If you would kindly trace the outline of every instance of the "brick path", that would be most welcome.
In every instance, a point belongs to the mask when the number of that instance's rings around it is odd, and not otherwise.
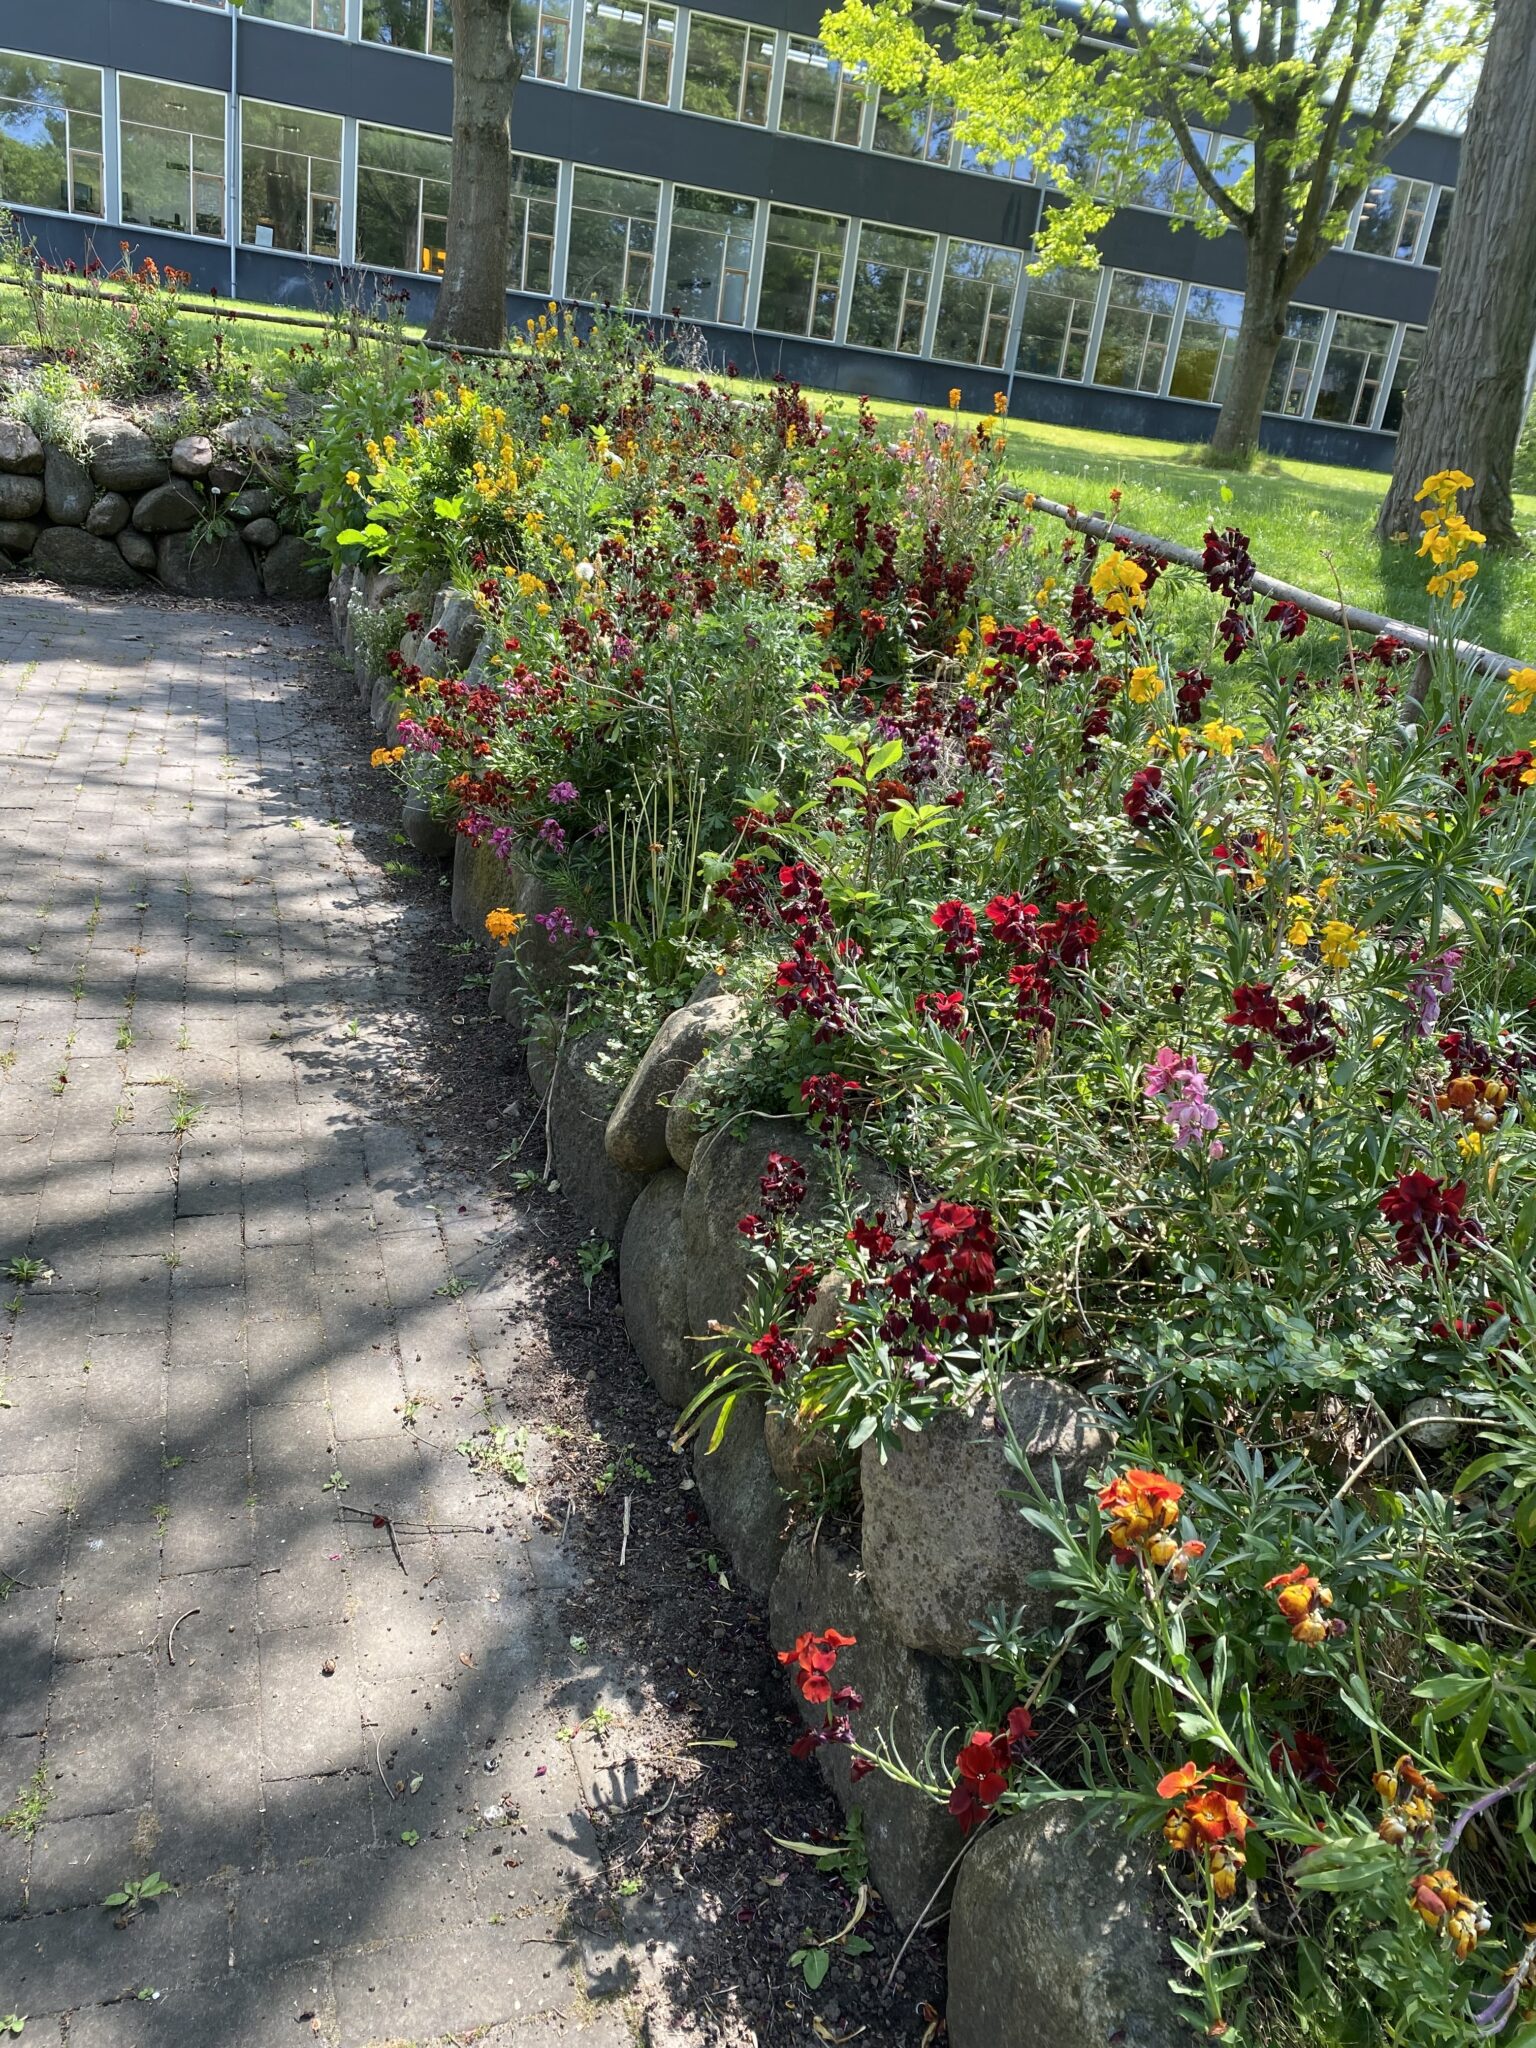
[[[468,2032],[493,2043],[625,2044],[621,1958],[583,1931],[568,1902],[596,1861],[570,1751],[554,1741],[552,1599],[559,1561],[508,1523],[506,1488],[474,1476],[454,1447],[480,1417],[478,1372],[502,1327],[480,1207],[431,1202],[416,1141],[356,1077],[376,1018],[411,1006],[389,963],[388,912],[334,819],[323,736],[304,709],[341,686],[308,630],[240,613],[165,609],[0,590],[0,1267],[26,1252],[53,1268],[51,1283],[0,1288],[0,1410],[0,1593],[0,1702],[0,1807],[38,1788],[34,1829],[17,1805],[0,1835],[0,2013],[29,2015],[25,2040],[84,2048],[252,2048],[316,2037],[342,2048]],[[124,1928],[99,1901],[152,1869],[178,1891]],[[384,1530],[342,1509],[382,1504],[401,1521],[402,1572]]]

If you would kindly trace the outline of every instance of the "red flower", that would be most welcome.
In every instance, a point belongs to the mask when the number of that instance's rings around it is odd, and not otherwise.
[[[1378,1209],[1396,1233],[1396,1259],[1404,1265],[1430,1265],[1437,1257],[1449,1270],[1459,1263],[1462,1248],[1483,1249],[1487,1243],[1476,1220],[1463,1214],[1468,1188],[1463,1180],[1449,1186],[1420,1170],[1402,1174],[1379,1200]]]
[[[830,1674],[836,1665],[839,1650],[856,1645],[857,1638],[831,1628],[819,1634],[806,1632],[799,1635],[791,1649],[777,1652],[780,1664],[796,1666],[796,1678],[805,1699],[812,1704],[824,1704],[831,1699]]]
[[[1162,789],[1162,771],[1160,766],[1153,764],[1138,771],[1132,778],[1121,799],[1122,809],[1128,821],[1138,829],[1151,829],[1168,820],[1175,813],[1172,801]]]
[[[1078,900],[1056,903],[1056,917],[1038,925],[1038,940],[1047,957],[1053,956],[1069,969],[1086,964],[1091,947],[1099,940],[1100,932],[1096,920],[1086,912],[1085,902]]]
[[[823,1143],[835,1143],[844,1151],[849,1149],[855,1104],[850,1099],[860,1091],[860,1084],[835,1073],[809,1076],[800,1084],[801,1101],[812,1123],[819,1126]]]
[[[813,1022],[812,1043],[822,1044],[845,1033],[850,1021],[849,1009],[839,989],[832,968],[812,948],[803,936],[795,937],[791,957],[779,963],[775,982],[777,1007],[788,1020],[801,1013]]]
[[[1225,1015],[1224,1022],[1238,1030],[1272,1036],[1281,1029],[1281,1014],[1272,986],[1268,984],[1236,984],[1232,992],[1233,1010]]]
[[[1284,642],[1293,641],[1303,635],[1308,623],[1308,615],[1301,607],[1289,601],[1282,600],[1274,603],[1264,615],[1267,622],[1277,623],[1279,627],[1279,637]]]
[[[771,1150],[767,1157],[766,1171],[760,1176],[759,1185],[768,1212],[773,1215],[781,1215],[802,1205],[807,1191],[807,1174],[805,1166],[796,1158]]]
[[[1288,1765],[1299,1784],[1310,1786],[1331,1797],[1338,1788],[1338,1773],[1325,1739],[1310,1731],[1297,1730],[1289,1743],[1277,1739],[1269,1753],[1270,1766],[1278,1771],[1283,1763]]]
[[[885,1227],[883,1213],[876,1216],[871,1224],[860,1218],[856,1219],[848,1234],[849,1240],[874,1263],[887,1264],[896,1251],[896,1239]]]
[[[968,1034],[964,1019],[964,992],[957,990],[947,993],[919,993],[915,999],[914,1008],[919,1019],[933,1022],[940,1031],[963,1040]]]
[[[782,1335],[778,1323],[774,1321],[748,1348],[750,1354],[756,1357],[766,1366],[775,1385],[782,1384],[788,1370],[798,1361],[799,1353],[793,1342]]]
[[[993,937],[1004,946],[1034,949],[1036,942],[1037,906],[1025,902],[1016,894],[996,895],[985,907],[985,915],[993,927]]]
[[[981,1823],[1007,1789],[1009,1771],[1018,1758],[1018,1752],[1034,1735],[1033,1720],[1027,1708],[1015,1707],[1008,1716],[1004,1731],[995,1734],[987,1730],[976,1730],[955,1759],[958,1776],[947,1803],[949,1812],[958,1820],[965,1834]]]
[[[931,923],[943,935],[945,952],[962,964],[972,964],[979,960],[981,951],[975,914],[968,906],[957,900],[951,899],[939,904],[932,913]]]
[[[1052,986],[1047,969],[1039,961],[1029,961],[1012,966],[1008,975],[1008,984],[1016,991],[1016,1011],[1020,1021],[1031,1028],[1048,1031],[1054,1029],[1056,1018],[1051,1006]]]

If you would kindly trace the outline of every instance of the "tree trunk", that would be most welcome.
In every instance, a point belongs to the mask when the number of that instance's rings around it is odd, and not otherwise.
[[[454,101],[451,176],[445,271],[427,336],[437,342],[489,349],[499,348],[505,341],[511,187],[510,112],[523,64],[508,0],[452,0]]]
[[[1417,534],[1420,525],[1414,494],[1425,477],[1448,468],[1460,468],[1475,479],[1466,516],[1495,545],[1517,545],[1511,489],[1512,466],[1522,426],[1529,366],[1536,337],[1536,39],[1536,0],[1497,0],[1491,34],[1462,149],[1451,228],[1418,367],[1408,389],[1391,482],[1376,525],[1379,535]]]
[[[1269,276],[1257,275],[1250,244],[1247,282],[1229,382],[1209,444],[1209,458],[1214,465],[1246,469],[1258,451],[1261,418],[1284,328],[1288,303]]]

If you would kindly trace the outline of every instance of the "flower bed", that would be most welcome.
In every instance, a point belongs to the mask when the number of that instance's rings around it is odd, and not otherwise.
[[[1448,642],[1475,614],[1476,551],[1452,472],[1426,486],[1425,554],[1442,645],[1410,695],[1401,648],[1354,649],[1255,597],[1244,535],[1213,522],[1201,576],[1034,526],[1001,489],[992,422],[921,419],[895,448],[867,421],[833,432],[788,388],[747,406],[659,380],[628,330],[599,323],[581,348],[546,324],[514,366],[434,391],[384,387],[337,407],[311,453],[337,618],[412,814],[455,833],[455,916],[494,950],[493,1001],[526,1037],[560,1185],[619,1251],[626,1320],[644,1367],[680,1410],[716,1533],[769,1607],[815,1759],[862,1821],[874,1882],[906,1925],[952,1887],[950,2036],[958,2048],[1027,2041],[1472,2041],[1528,2005],[1525,1876],[1536,1753],[1526,1542],[1536,1525],[1530,1258],[1536,1195],[1526,1081],[1536,980],[1528,914],[1536,840],[1535,669],[1501,681],[1458,667]]]

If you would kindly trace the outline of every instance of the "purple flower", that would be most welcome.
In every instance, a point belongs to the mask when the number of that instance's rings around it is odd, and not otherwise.
[[[1193,1144],[1212,1160],[1222,1158],[1225,1147],[1212,1135],[1219,1126],[1219,1115],[1206,1099],[1206,1079],[1193,1058],[1163,1046],[1148,1067],[1144,1079],[1144,1099],[1161,1098],[1161,1116],[1173,1134],[1176,1148],[1183,1150]]]
[[[513,829],[507,825],[500,825],[490,832],[488,842],[489,848],[497,859],[504,865],[510,865],[514,857],[516,846],[516,838]]]
[[[557,854],[564,853],[566,846],[566,834],[563,828],[553,817],[543,820],[535,834],[536,839]]]
[[[535,914],[534,921],[544,929],[547,938],[552,945],[576,935],[577,927],[575,921],[564,907],[556,906],[549,911]]]
[[[1464,956],[1462,949],[1452,947],[1412,977],[1406,992],[1406,999],[1412,1014],[1415,1035],[1425,1039],[1432,1035],[1440,1019],[1442,1000],[1453,992],[1453,977]]]
[[[552,805],[561,806],[573,804],[579,801],[579,792],[574,784],[567,780],[558,782],[549,789],[547,799]]]

